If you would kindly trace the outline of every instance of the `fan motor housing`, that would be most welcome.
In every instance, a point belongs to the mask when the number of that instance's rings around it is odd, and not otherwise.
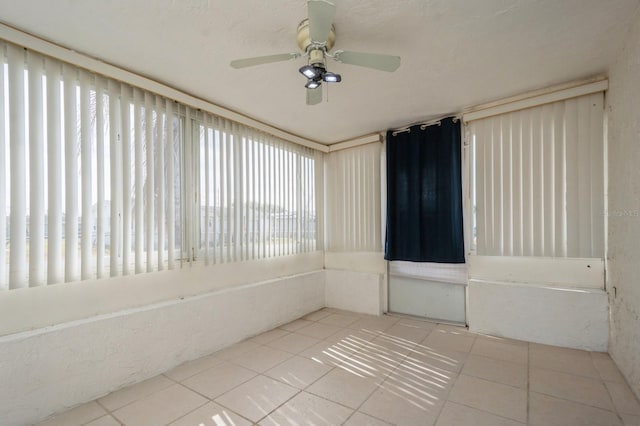
[[[297,31],[297,44],[301,51],[306,52],[310,50],[317,50],[322,49],[326,52],[330,51],[333,46],[334,47],[336,34],[334,25],[332,25],[329,35],[325,43],[323,44],[314,43],[310,38],[309,23],[308,19],[304,19],[298,26]]]

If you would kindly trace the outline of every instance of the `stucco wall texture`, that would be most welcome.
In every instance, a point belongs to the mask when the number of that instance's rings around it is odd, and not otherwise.
[[[608,94],[608,162],[609,172],[607,220],[608,226],[608,277],[607,288],[609,293],[611,322],[609,352],[637,396],[640,396],[640,10],[637,9],[632,27],[617,59],[610,69],[610,90]]]

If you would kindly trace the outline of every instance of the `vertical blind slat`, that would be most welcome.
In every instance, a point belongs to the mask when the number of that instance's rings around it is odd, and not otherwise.
[[[65,142],[65,182],[64,186],[65,192],[65,232],[64,236],[65,244],[65,282],[79,280],[78,269],[78,176],[78,134],[76,84],[76,70],[66,64],[63,68],[64,78],[64,116]]]
[[[156,114],[155,133],[156,145],[155,150],[156,160],[154,166],[156,179],[155,192],[156,230],[157,270],[164,270],[165,264],[165,192],[166,188],[165,183],[165,157],[166,135],[164,123],[167,117],[163,107],[165,102],[160,96],[156,96],[156,106],[155,104]]]
[[[553,171],[554,187],[554,195],[553,199],[554,207],[553,212],[554,216],[554,255],[557,257],[566,257],[566,207],[564,201],[564,195],[566,191],[565,168],[566,159],[564,154],[565,150],[565,144],[563,119],[564,115],[564,103],[557,103],[553,105],[553,131],[554,153],[554,167]]]
[[[541,189],[543,202],[543,211],[542,215],[544,222],[542,233],[543,235],[543,241],[542,252],[547,255],[554,256],[555,248],[554,236],[555,234],[555,227],[554,184],[554,165],[555,157],[553,125],[553,105],[549,104],[541,107],[542,117],[542,138],[541,142],[542,160],[542,185]]]
[[[91,277],[92,271],[91,259],[92,261],[91,251],[92,229],[93,222],[91,209],[92,193],[92,184],[91,155],[92,143],[90,109],[90,96],[89,77],[85,72],[81,72],[79,89],[80,93],[80,170],[81,182],[80,186],[81,214],[81,279],[85,280]]]
[[[209,258],[210,234],[211,231],[209,225],[210,222],[209,217],[210,202],[209,195],[210,191],[209,182],[209,174],[211,168],[209,162],[209,150],[210,140],[208,128],[201,125],[200,130],[201,145],[204,149],[204,174],[201,179],[203,180],[204,188],[203,187],[204,195],[204,225],[204,252],[205,264],[209,264],[210,260]]]
[[[145,94],[144,99],[145,130],[144,131],[144,154],[146,154],[145,166],[145,177],[143,185],[144,190],[144,217],[146,242],[145,246],[146,252],[146,271],[150,273],[153,269],[154,234],[155,223],[154,198],[154,148],[156,143],[154,135],[154,126],[153,95]]]
[[[131,272],[131,264],[135,262],[135,258],[131,259],[133,241],[132,236],[134,197],[134,164],[135,158],[133,154],[135,139],[135,135],[134,125],[131,121],[132,113],[135,118],[135,113],[136,105],[133,103],[130,95],[131,91],[127,86],[122,85],[121,90],[122,144],[122,186],[123,190],[122,199],[122,227],[123,231],[122,240],[122,261],[123,275],[129,275]]]
[[[51,59],[46,59],[47,123],[47,173],[48,189],[47,258],[47,284],[63,282],[62,233],[62,213],[63,207],[62,184],[62,131],[61,120],[62,116],[61,105],[61,64]]]
[[[167,252],[169,269],[175,268],[175,204],[174,149],[174,135],[175,129],[174,125],[173,102],[167,99],[165,102],[167,119],[165,123],[167,135],[167,189],[167,238],[168,248]]]
[[[7,76],[5,73],[5,65],[6,59],[4,55],[6,45],[0,41],[0,243],[0,290],[5,290],[9,289],[8,280],[7,255],[7,212],[7,190],[9,183],[9,167],[7,167],[7,147],[8,141],[5,136],[7,123],[5,119],[5,103],[8,95],[5,91],[5,80]]]
[[[26,221],[27,207],[26,192],[19,188],[25,188],[27,181],[26,177],[25,120],[25,77],[24,50],[10,44],[7,48],[7,54],[9,62],[8,73],[9,102],[10,152],[10,177],[11,181],[10,208],[10,275],[9,282],[12,289],[26,287],[28,283],[26,257],[26,232],[27,228]]]
[[[104,82],[101,77],[96,80],[96,152],[95,156],[96,160],[97,196],[96,229],[96,271],[97,278],[102,278],[104,271],[105,243],[105,161],[108,155],[105,149],[105,143],[104,139],[105,133],[105,121],[103,92],[104,88]]]
[[[110,227],[109,238],[110,256],[109,275],[113,277],[119,275],[119,267],[122,256],[121,246],[122,236],[121,218],[122,214],[123,181],[122,176],[123,172],[122,161],[122,130],[119,125],[121,121],[121,111],[119,99],[120,88],[119,84],[110,79],[108,83],[109,103],[109,112],[108,123],[109,127],[110,177]]]
[[[34,287],[46,284],[44,264],[45,254],[44,245],[45,223],[45,208],[44,204],[45,194],[44,137],[43,72],[43,57],[33,52],[28,52],[29,132],[29,204],[29,286]]]
[[[134,194],[134,202],[135,210],[134,217],[135,261],[135,274],[143,272],[144,260],[143,261],[145,235],[144,222],[144,185],[143,187],[145,165],[144,156],[145,141],[144,137],[145,123],[144,118],[144,94],[138,90],[134,88],[134,118],[135,128],[133,142],[135,154],[134,159],[135,169],[134,186],[135,190]]]

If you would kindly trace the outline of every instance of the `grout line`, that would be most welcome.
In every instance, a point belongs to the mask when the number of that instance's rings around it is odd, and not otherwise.
[[[445,402],[450,402],[450,403],[459,405],[489,414],[493,416],[502,418],[510,421],[511,422],[515,422],[522,425],[527,425],[530,423],[522,423],[521,421],[498,414],[494,412],[488,411],[486,409],[480,408],[456,401],[452,401],[447,399]]]
[[[587,404],[573,400],[546,393],[538,391],[534,391],[531,393],[534,393],[548,397],[554,398],[560,400],[575,404],[582,405],[580,406],[588,407],[593,409],[605,411],[610,413],[617,414],[615,408],[612,410]]]
[[[165,378],[169,379],[173,384],[168,385],[136,399],[116,408],[112,410],[109,410],[101,403],[98,400],[103,398],[114,393],[126,390],[139,384],[150,380],[158,378],[160,376],[164,376],[164,373],[162,373],[157,375],[136,383],[130,385],[126,387],[118,389],[108,394],[94,400],[97,403],[104,408],[107,412],[115,417],[114,412],[119,410],[151,396],[157,393],[167,389],[175,384],[180,384],[165,376]]]
[[[213,403],[225,409],[230,411],[232,413],[250,422],[252,421],[250,420],[231,409],[210,399],[203,395],[200,396],[203,396],[208,401],[178,418],[171,421],[172,423],[181,419],[187,416],[201,408],[210,403]],[[196,392],[194,391],[194,393],[198,393]],[[187,389],[191,390],[190,388]]]

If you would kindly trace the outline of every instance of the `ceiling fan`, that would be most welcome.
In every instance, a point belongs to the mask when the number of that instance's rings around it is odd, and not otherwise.
[[[307,92],[307,105],[314,105],[322,102],[322,83],[337,83],[341,81],[341,75],[327,71],[326,62],[326,56],[338,62],[390,72],[395,71],[400,65],[400,56],[367,53],[339,50],[329,53],[335,43],[336,34],[333,22],[336,8],[334,4],[326,0],[309,0],[307,4],[308,12],[308,18],[303,20],[297,27],[297,44],[302,52],[287,53],[234,60],[229,64],[234,68],[241,68],[294,59],[304,56],[309,62],[298,70],[308,79],[305,85]]]

